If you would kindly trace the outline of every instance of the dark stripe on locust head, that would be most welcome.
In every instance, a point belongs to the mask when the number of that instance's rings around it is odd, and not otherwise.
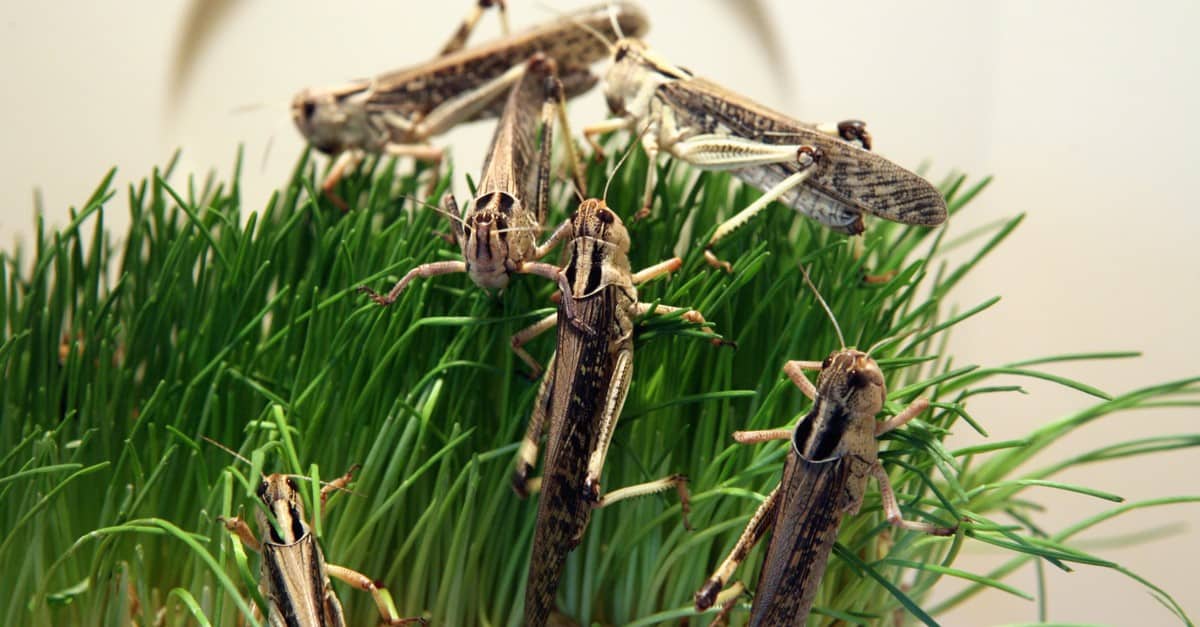
[[[589,272],[586,288],[586,293],[590,294],[598,290],[601,284],[605,252],[603,243],[599,241],[591,242],[592,249],[591,254],[591,265]]]

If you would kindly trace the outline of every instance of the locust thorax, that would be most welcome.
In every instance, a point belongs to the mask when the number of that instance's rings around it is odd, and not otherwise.
[[[599,199],[585,199],[572,216],[573,239],[569,245],[570,258],[564,270],[566,280],[576,298],[586,297],[609,285],[620,284],[632,289],[630,264],[628,258],[630,243],[628,232],[617,214],[607,207],[604,201]]]
[[[296,543],[309,533],[305,519],[304,510],[299,490],[293,478],[280,474],[265,475],[256,493],[266,509],[274,519],[276,524],[272,525],[266,512],[260,510],[257,515],[260,529],[269,530],[269,542],[278,545],[287,545]]]
[[[518,251],[524,246],[514,245],[530,241],[535,234],[520,229],[513,217],[521,210],[519,200],[510,194],[501,192],[482,195],[476,199],[474,208],[468,211],[464,219],[463,233],[459,240],[461,251],[466,261],[469,276],[479,286],[486,289],[499,289],[507,286],[510,273],[521,259],[516,259],[523,254]]]
[[[866,354],[855,349],[843,349],[833,352],[823,363],[817,383],[817,388],[821,397],[845,407],[851,415],[873,417],[881,411],[886,397],[885,382],[881,371],[875,361]]]
[[[610,110],[613,114],[643,119],[649,116],[650,103],[658,86],[671,80],[689,78],[690,73],[657,56],[642,41],[631,38],[623,38],[614,45],[613,60],[605,77],[605,96]]]
[[[297,93],[292,102],[292,118],[299,131],[313,147],[327,154],[337,154],[345,150],[358,148],[369,149],[378,142],[368,126],[362,100],[367,91],[367,84],[357,83],[340,89],[307,89]]]

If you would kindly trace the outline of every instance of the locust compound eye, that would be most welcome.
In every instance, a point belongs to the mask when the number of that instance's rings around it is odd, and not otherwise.
[[[298,491],[298,487],[297,484],[294,479],[293,479],[289,477],[287,480],[287,485],[294,491]]]
[[[315,103],[310,100],[304,102],[302,106],[302,112],[303,116],[306,121],[311,121],[315,113],[316,107]]]

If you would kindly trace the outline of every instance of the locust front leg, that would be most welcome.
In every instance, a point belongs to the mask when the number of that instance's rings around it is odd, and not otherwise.
[[[383,624],[389,625],[428,624],[427,620],[421,617],[400,618],[392,598],[386,587],[359,572],[340,566],[326,563],[325,567],[328,575],[338,579],[360,590],[370,592],[378,608]]]
[[[356,291],[367,294],[374,302],[381,306],[389,306],[397,300],[407,285],[415,279],[421,277],[427,278],[444,274],[457,273],[464,273],[468,271],[467,264],[463,261],[444,261],[422,264],[412,269],[399,280],[393,286],[387,293],[382,295],[365,285],[359,286]],[[456,202],[451,194],[447,193],[442,200],[442,212],[446,215],[456,219],[459,214]],[[456,237],[460,237],[462,231],[460,223],[455,223],[455,229]]]
[[[760,506],[752,517],[732,551],[724,561],[695,595],[695,606],[698,612],[703,612],[712,607],[718,595],[736,569],[755,545],[773,524],[778,502],[778,486]]]

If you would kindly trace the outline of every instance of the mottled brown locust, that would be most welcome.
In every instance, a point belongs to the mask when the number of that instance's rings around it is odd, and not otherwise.
[[[657,175],[656,155],[662,151],[702,169],[727,171],[765,192],[760,198],[719,226],[707,244],[706,257],[712,265],[722,265],[711,250],[716,243],[776,199],[834,230],[852,235],[864,232],[864,212],[900,223],[934,226],[946,221],[947,209],[941,194],[925,179],[870,151],[872,141],[862,121],[849,120],[834,124],[814,124],[797,121],[668,62],[637,39],[625,37],[612,46],[612,62],[605,78],[605,95],[614,117],[584,130],[598,152],[593,135],[627,128],[638,134],[650,161],[641,217],[649,216]]]
[[[521,78],[527,59],[540,52],[557,63],[567,98],[584,93],[598,81],[588,67],[607,56],[607,47],[584,29],[613,34],[610,16],[615,11],[615,22],[623,32],[644,33],[649,24],[638,7],[625,3],[583,9],[544,24],[470,48],[463,48],[483,6],[493,5],[492,0],[482,0],[437,57],[422,64],[333,87],[304,89],[293,98],[292,117],[298,129],[315,149],[337,157],[322,187],[328,195],[345,170],[354,165],[364,153],[411,157],[439,163],[443,152],[428,141],[460,123],[499,116],[510,87]]]
[[[394,302],[413,279],[466,271],[476,284],[485,289],[504,288],[512,273],[530,273],[555,278],[557,267],[535,261],[545,256],[566,235],[565,223],[543,245],[537,243],[548,206],[551,148],[555,121],[566,127],[563,105],[563,88],[557,77],[555,61],[536,53],[522,68],[521,79],[513,85],[494,135],[475,197],[461,214],[452,194],[448,193],[442,198],[441,210],[452,222],[454,236],[465,260],[427,263],[412,269],[385,294],[381,295],[366,287],[360,288],[378,304],[386,306]],[[568,150],[568,161],[574,165],[573,153]]]
[[[525,596],[525,625],[543,626],[554,607],[556,590],[567,556],[580,543],[593,509],[627,498],[677,488],[686,527],[688,506],[686,478],[679,474],[601,494],[600,481],[607,451],[627,394],[633,366],[633,320],[652,311],[679,312],[679,308],[638,302],[636,285],[680,267],[677,257],[633,274],[627,257],[630,241],[621,220],[601,200],[591,199],[582,202],[568,226],[570,259],[557,275],[561,297],[557,312],[513,336],[513,347],[537,373],[541,368],[521,345],[557,324],[557,348],[539,389],[527,431],[519,451],[513,478],[513,489],[522,496],[540,488],[537,519]],[[528,478],[537,461],[538,443],[548,420],[549,433],[542,477]],[[704,318],[691,309],[681,314],[686,320],[703,325]]]
[[[252,550],[262,554],[259,588],[268,604],[268,624],[272,627],[341,627],[346,624],[341,605],[330,583],[330,575],[356,588],[372,593],[384,625],[427,624],[425,618],[401,618],[387,589],[367,576],[353,570],[325,562],[323,553],[309,527],[298,487],[291,475],[271,474],[264,477],[256,492],[262,506],[256,511],[256,521],[262,539],[254,535],[245,521],[237,517],[220,519],[227,529]],[[352,469],[347,474],[322,487],[318,516],[329,492],[346,486],[351,480]]]
[[[772,536],[762,565],[748,624],[759,626],[804,625],[816,595],[843,516],[856,514],[861,507],[868,477],[874,477],[879,484],[881,504],[887,521],[896,527],[938,535],[952,535],[956,529],[904,519],[887,474],[878,459],[877,437],[907,423],[930,406],[922,397],[886,421],[875,422],[886,400],[886,385],[879,366],[868,353],[845,347],[832,353],[822,362],[788,361],[783,368],[786,375],[814,404],[793,429],[734,432],[733,437],[739,443],[755,443],[778,439],[792,440],[779,483],[752,517],[731,553],[695,595],[696,610],[703,611],[713,606],[718,594],[754,545],[771,528]],[[804,370],[819,370],[816,386],[805,376]]]

